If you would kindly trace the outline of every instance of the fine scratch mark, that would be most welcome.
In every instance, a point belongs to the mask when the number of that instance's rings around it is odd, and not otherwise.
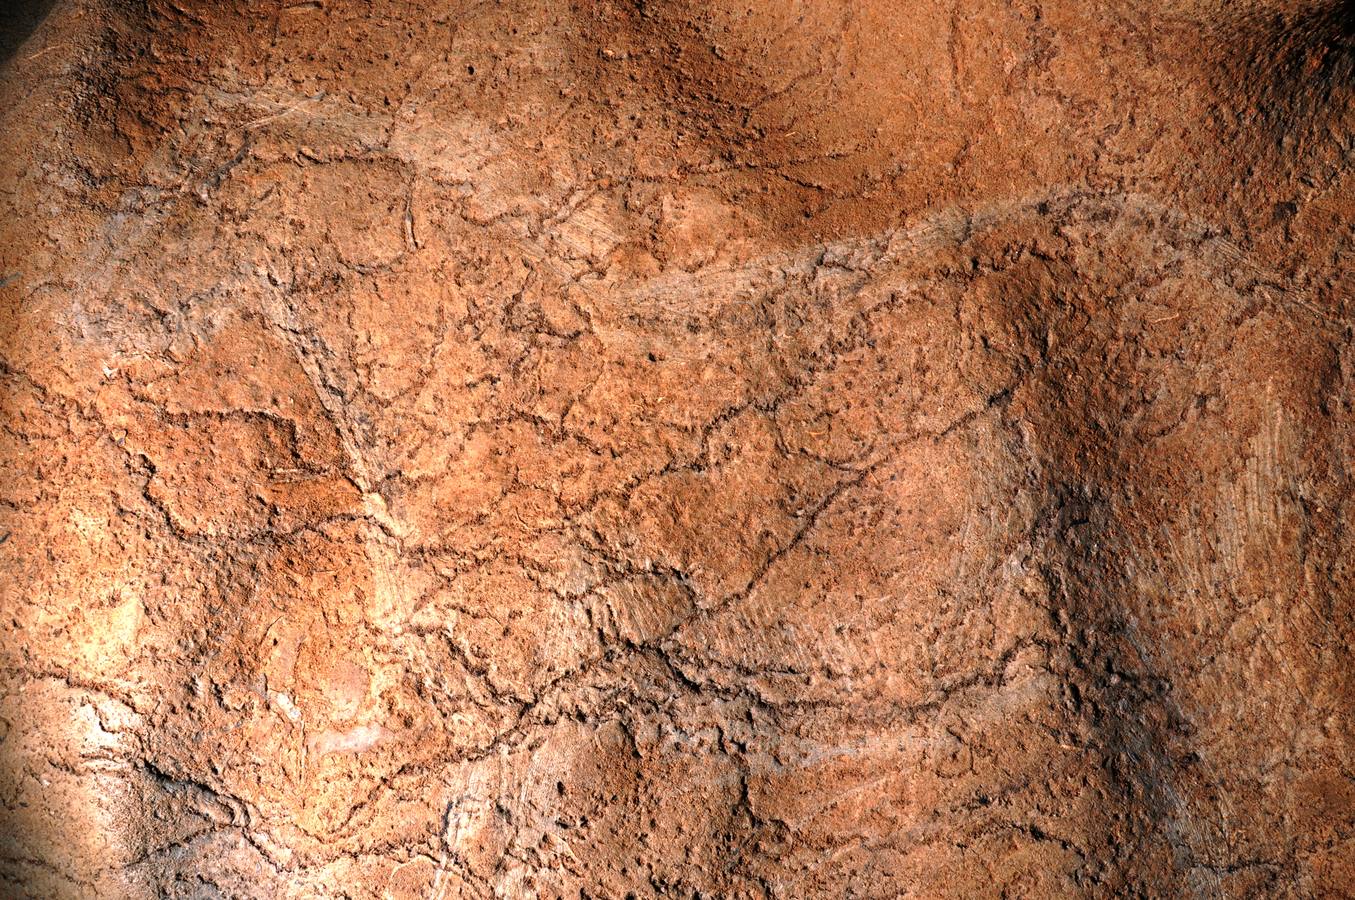
[[[247,130],[254,129],[282,118],[304,107],[308,104],[322,100],[326,95],[326,91],[322,90],[315,94],[305,98],[296,104],[277,113],[259,118],[247,123],[242,127]]]
[[[404,217],[404,225],[405,237],[409,250],[416,251],[420,246],[414,230],[413,213],[413,200],[412,195],[406,198]]]
[[[61,43],[52,44],[26,57],[26,61],[33,61],[55,50],[70,46],[68,42],[59,42]]]

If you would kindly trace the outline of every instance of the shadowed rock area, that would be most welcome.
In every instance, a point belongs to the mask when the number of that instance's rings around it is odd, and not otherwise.
[[[1349,0],[505,1],[56,0],[0,15],[0,757],[0,896],[20,898],[455,898],[1342,897],[1355,885],[1355,537],[1355,274],[1355,13]]]

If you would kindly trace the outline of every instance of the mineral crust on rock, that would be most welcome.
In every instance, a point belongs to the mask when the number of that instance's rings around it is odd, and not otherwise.
[[[815,0],[400,2],[389,0],[23,0],[5,11],[0,110],[0,896],[20,898],[451,898],[1344,897],[1355,884],[1355,537],[1355,293],[1355,10],[1349,0]]]

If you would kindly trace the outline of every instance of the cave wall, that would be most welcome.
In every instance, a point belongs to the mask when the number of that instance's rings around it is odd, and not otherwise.
[[[71,0],[14,7],[0,80],[0,888],[12,897],[1333,897],[1355,884],[1355,785],[1352,781],[1352,211],[1351,3],[1048,2],[258,2]]]

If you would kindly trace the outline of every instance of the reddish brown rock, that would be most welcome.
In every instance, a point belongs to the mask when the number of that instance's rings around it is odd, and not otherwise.
[[[0,483],[0,884],[13,897],[1331,897],[1355,884],[1352,576],[1354,53],[1349,0],[1129,1],[407,3],[66,0],[18,4],[7,16],[0,84],[0,377],[4,380]]]

